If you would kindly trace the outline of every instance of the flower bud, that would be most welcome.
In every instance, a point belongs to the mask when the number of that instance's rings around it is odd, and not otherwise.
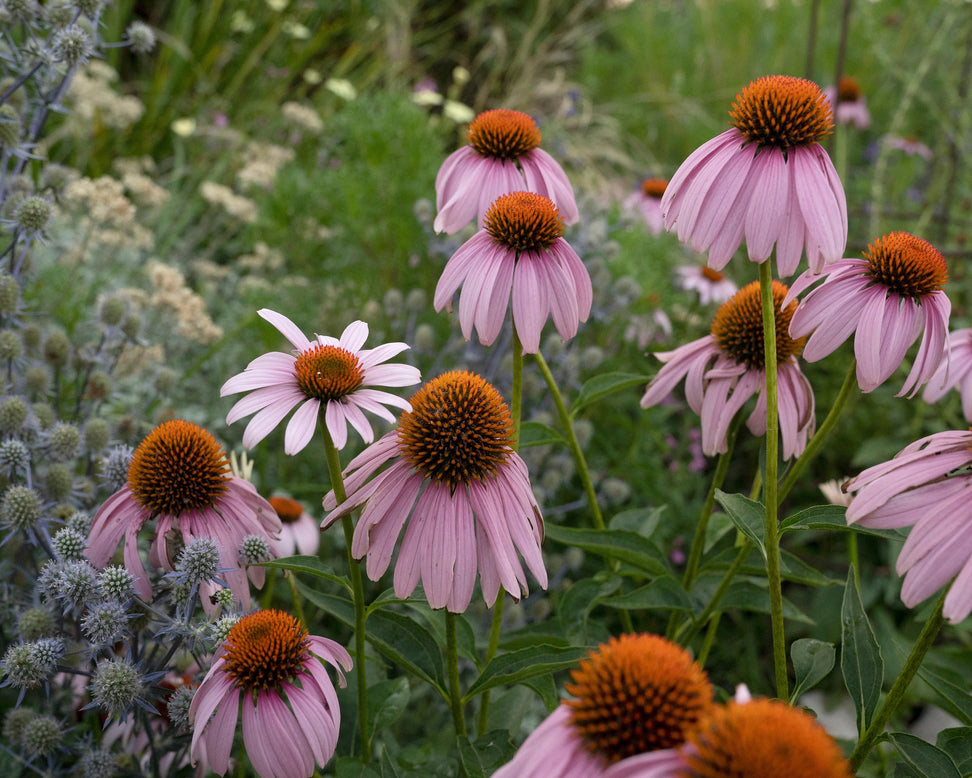
[[[94,701],[99,707],[110,715],[124,712],[134,704],[142,688],[142,680],[137,670],[127,661],[119,659],[101,661],[95,670],[89,689]]]
[[[196,538],[183,548],[176,561],[176,570],[184,575],[186,581],[191,585],[214,579],[217,575],[219,568],[219,548],[211,538]],[[244,539],[244,546],[249,538]]]
[[[47,225],[53,212],[53,207],[44,197],[37,195],[32,195],[21,199],[14,211],[14,219],[20,229],[29,234],[42,232]]]
[[[107,600],[90,607],[81,622],[82,631],[85,637],[94,645],[111,644],[123,638],[128,630],[128,616],[124,607],[116,600]]]
[[[97,573],[87,560],[80,560],[64,563],[61,567],[61,573],[56,597],[69,605],[79,608],[85,605],[97,596],[98,582]]]
[[[18,432],[23,426],[27,419],[28,415],[28,407],[26,402],[19,397],[10,396],[0,401],[0,432],[10,434]]]
[[[49,636],[55,631],[55,624],[53,615],[45,608],[36,607],[27,609],[20,614],[17,623],[17,630],[23,640],[32,641]]]
[[[266,539],[258,535],[250,535],[247,536],[243,539],[239,553],[240,562],[246,565],[258,564],[266,561],[270,558],[271,554],[269,545]]]
[[[52,427],[56,421],[56,416],[54,410],[48,403],[39,402],[32,405],[32,411],[37,420],[39,426],[42,430],[46,430]]]
[[[92,418],[84,425],[84,443],[88,451],[93,452],[98,452],[104,449],[108,444],[110,440],[110,430],[107,420],[100,418]]]
[[[23,741],[23,734],[28,725],[38,714],[34,711],[28,708],[18,707],[10,710],[4,718],[2,733],[4,738],[8,743],[22,745]]]
[[[21,119],[16,109],[8,103],[0,105],[0,149],[5,149],[17,146],[20,140],[22,129],[22,124]]]
[[[49,466],[45,479],[45,484],[48,497],[54,500],[65,500],[71,493],[74,481],[74,473],[72,468],[68,465],[64,463],[55,463]]]
[[[20,286],[16,279],[15,279],[5,271],[0,271],[0,314],[9,315],[16,312],[18,308],[20,297]]]
[[[134,576],[122,566],[108,566],[98,574],[98,587],[103,596],[124,602],[131,598],[134,592]]]
[[[126,34],[132,49],[137,54],[146,54],[152,51],[156,43],[156,37],[153,29],[146,24],[140,21],[133,21],[126,30]]]
[[[42,516],[42,505],[40,497],[32,488],[16,485],[7,489],[0,504],[0,521],[6,526],[14,530],[28,530],[34,527]]]
[[[107,325],[114,326],[120,324],[126,312],[127,307],[125,301],[119,297],[108,297],[102,301],[99,313],[101,321]]]
[[[63,527],[54,534],[52,541],[53,548],[59,559],[63,561],[75,561],[80,560],[83,556],[86,544],[86,540],[85,536],[68,527]]]
[[[170,720],[177,731],[182,732],[188,732],[190,727],[189,714],[189,708],[196,689],[188,685],[184,685],[176,689],[170,696],[167,702],[167,710]]]
[[[67,364],[68,358],[70,354],[71,344],[64,332],[56,331],[50,333],[44,341],[43,350],[43,357],[45,361],[53,367],[58,368],[62,367]]]
[[[25,727],[22,734],[22,742],[27,753],[32,756],[43,756],[53,753],[61,744],[64,736],[60,724],[54,717],[47,715],[37,715]]]
[[[93,48],[91,38],[87,31],[78,25],[72,24],[60,29],[51,38],[51,49],[55,60],[63,62],[72,67],[85,64],[93,52]]]
[[[106,487],[113,493],[119,490],[127,483],[128,471],[134,450],[127,445],[117,444],[109,450],[102,460],[102,467],[101,478]]]
[[[15,438],[8,438],[0,443],[0,471],[10,475],[25,473],[30,463],[30,451],[23,442]]]
[[[26,387],[29,393],[34,396],[45,394],[49,388],[50,382],[50,376],[47,368],[40,365],[35,365],[28,368],[24,373]]]
[[[72,424],[62,422],[55,425],[50,433],[49,442],[50,455],[54,461],[65,461],[76,456],[80,447],[81,437],[79,429]]]

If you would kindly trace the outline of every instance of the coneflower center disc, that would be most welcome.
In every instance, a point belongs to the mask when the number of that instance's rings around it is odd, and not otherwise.
[[[753,369],[761,370],[765,367],[764,338],[759,282],[755,281],[742,288],[719,308],[712,322],[711,332],[720,348],[737,362],[742,363]],[[777,362],[781,363],[790,356],[799,355],[802,351],[806,338],[792,339],[788,332],[791,319],[799,303],[793,301],[783,310],[781,306],[789,287],[777,281],[773,281],[772,286],[775,317]]]
[[[821,89],[813,81],[787,76],[775,75],[760,78],[752,82],[738,94],[730,112],[731,124],[738,129],[751,141],[763,146],[770,146],[786,149],[819,141],[833,131],[832,109]]]
[[[484,228],[494,241],[516,252],[536,252],[546,249],[564,233],[564,223],[557,208],[549,198],[532,192],[513,192],[501,196],[494,201],[484,216]]]
[[[307,395],[323,401],[337,400],[349,394],[362,385],[364,377],[364,370],[356,356],[346,349],[331,345],[317,345],[297,355],[294,370],[298,386]]]
[[[667,189],[668,181],[664,179],[656,178],[648,178],[643,181],[642,186],[642,190],[645,195],[652,198],[661,199]]]
[[[877,283],[883,284],[895,293],[917,299],[942,289],[949,278],[945,258],[936,248],[926,241],[904,232],[893,232],[874,241],[863,254],[868,263],[868,275]]]
[[[711,268],[706,265],[701,268],[701,273],[704,278],[714,283],[720,283],[726,279],[724,274]]]
[[[230,630],[225,642],[225,660],[224,671],[233,678],[238,686],[248,691],[260,691],[280,688],[283,682],[291,680],[302,672],[302,657],[308,645],[307,631],[295,617],[278,610],[262,610],[242,617]]]
[[[268,500],[283,523],[293,523],[299,520],[304,511],[302,504],[291,498],[279,496],[274,496]]]
[[[128,483],[136,500],[152,512],[177,516],[183,513],[213,506],[219,497],[227,491],[229,476],[229,463],[225,453],[211,434],[195,424],[180,419],[161,424],[149,433],[135,451],[128,469]]]
[[[576,698],[565,702],[571,709],[571,721],[590,751],[599,755],[610,763],[644,752],[678,747],[712,705],[712,690],[705,673],[682,648],[658,636],[643,634],[627,634],[603,644],[571,673],[574,683],[566,685],[566,690]]]
[[[398,428],[400,450],[404,458],[425,476],[437,482],[446,482],[453,488],[473,480],[484,481],[508,458],[513,438],[513,426],[509,409],[498,392],[487,382],[477,375],[466,371],[451,371],[428,382],[409,400],[412,410],[401,415]]]
[[[541,141],[541,134],[534,120],[527,114],[517,111],[502,109],[484,111],[474,119],[467,132],[467,140],[474,150],[483,156],[505,161],[515,161],[521,156],[538,147]]]
[[[850,778],[851,771],[838,746],[811,716],[780,701],[764,699],[757,699],[747,703],[730,703],[725,707],[714,708],[702,724],[689,738],[696,748],[685,751],[689,765],[684,774],[692,778],[775,778],[780,775],[789,778]]]
[[[841,76],[838,86],[837,93],[840,102],[855,102],[861,97],[861,91],[858,83],[854,78],[847,76]]]

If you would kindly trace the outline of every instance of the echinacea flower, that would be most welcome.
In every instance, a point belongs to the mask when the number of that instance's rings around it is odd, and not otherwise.
[[[705,673],[684,649],[661,637],[647,634],[626,634],[601,645],[571,673],[573,682],[566,687],[572,698],[566,700],[532,732],[509,763],[494,773],[494,778],[524,778],[538,775],[547,778],[620,778],[624,776],[643,778],[669,778],[684,761],[676,750],[713,708],[713,691]]]
[[[258,494],[251,483],[232,474],[227,457],[213,436],[201,427],[183,420],[173,420],[157,426],[135,450],[129,466],[127,484],[105,501],[93,518],[86,551],[87,558],[95,567],[104,568],[124,536],[124,565],[135,578],[135,590],[143,600],[151,600],[152,589],[137,547],[138,533],[146,521],[156,519],[155,536],[149,554],[150,563],[171,572],[175,566],[168,540],[169,533],[178,532],[186,546],[198,538],[211,538],[218,545],[221,575],[245,609],[250,600],[247,576],[259,587],[264,583],[265,571],[260,567],[247,567],[240,556],[244,538],[255,534],[272,546],[274,535],[281,530],[281,523],[271,505]],[[208,597],[203,597],[204,607],[209,607]]]
[[[866,100],[856,80],[848,76],[841,76],[837,89],[832,86],[824,89],[824,93],[828,101],[834,108],[834,116],[837,123],[863,130],[869,128],[871,120]]]
[[[192,763],[204,758],[208,768],[221,775],[227,771],[242,702],[243,746],[252,766],[261,778],[311,778],[317,765],[323,767],[335,751],[340,725],[340,711],[334,686],[321,662],[337,667],[340,685],[345,686],[340,667],[349,672],[353,664],[347,651],[333,640],[309,634],[295,617],[277,610],[262,610],[242,617],[230,630],[218,656],[193,697],[188,714],[193,727],[191,750]]]
[[[320,542],[320,531],[318,523],[304,508],[300,502],[291,498],[282,496],[274,496],[268,499],[283,524],[279,538],[273,544],[279,557],[286,557],[298,553],[304,555],[316,555]]]
[[[907,446],[892,459],[867,469],[844,485],[844,490],[855,494],[846,514],[847,523],[878,529],[893,529],[913,526],[896,561],[896,571],[905,577],[900,596],[906,606],[912,607],[924,600],[954,578],[944,603],[943,616],[953,623],[960,622],[972,612],[972,473],[972,431],[946,431],[927,436]]]
[[[658,235],[664,230],[664,222],[661,210],[661,200],[668,183],[666,179],[648,178],[643,181],[641,186],[627,198],[624,205],[627,210],[640,216],[652,235]]]
[[[366,570],[371,580],[378,580],[388,567],[400,533],[404,532],[394,573],[394,591],[399,598],[407,598],[421,579],[429,605],[456,613],[464,612],[471,599],[478,569],[484,600],[491,607],[501,586],[516,599],[529,591],[518,553],[543,589],[548,582],[540,550],[543,533],[542,517],[530,486],[526,463],[511,449],[513,431],[511,413],[497,391],[479,376],[465,371],[452,371],[427,382],[411,399],[412,410],[402,414],[397,427],[350,462],[345,472],[346,501],[337,506],[333,491],[324,497],[324,508],[329,511],[321,529],[364,504],[354,532],[351,550],[356,560],[366,556]],[[372,479],[376,471],[389,461],[390,466]]]
[[[694,291],[698,294],[700,303],[706,305],[713,303],[722,303],[730,299],[738,290],[737,285],[730,279],[722,273],[707,266],[694,266],[681,266],[676,268],[677,285],[682,289],[688,291]]]
[[[932,377],[945,355],[951,305],[942,288],[948,277],[945,259],[931,244],[908,233],[894,232],[874,241],[864,253],[864,258],[844,258],[832,264],[822,276],[806,272],[796,279],[791,287],[790,297],[800,294],[819,280],[824,281],[803,298],[790,323],[790,334],[797,339],[809,335],[803,354],[807,361],[816,361],[830,354],[856,330],[854,343],[858,384],[863,392],[870,392],[890,377],[901,363],[908,349],[921,334],[922,339],[914,364],[898,396],[914,392]]]
[[[926,385],[922,395],[923,400],[930,403],[936,402],[953,388],[957,388],[960,393],[963,412],[966,421],[972,424],[972,328],[963,328],[950,333],[947,346],[947,355]]]
[[[812,272],[820,272],[825,263],[838,259],[845,249],[847,234],[846,198],[835,168],[819,142],[833,130],[832,109],[818,86],[811,81],[776,74],[753,81],[738,94],[730,115],[732,128],[702,145],[686,159],[672,178],[661,201],[666,229],[676,231],[679,239],[700,253],[708,251],[708,266],[721,271],[745,238],[749,259],[760,264],[769,258],[775,243],[779,275],[787,276],[795,272],[804,249]]]
[[[742,289],[720,307],[713,320],[711,334],[670,352],[655,353],[664,365],[648,386],[640,404],[645,409],[663,401],[684,377],[686,398],[691,409],[701,417],[702,448],[707,457],[727,452],[727,433],[733,419],[750,397],[758,395],[756,406],[746,422],[751,434],[761,437],[766,430],[764,343],[759,282],[753,282]],[[813,392],[797,361],[804,340],[791,338],[787,331],[797,302],[783,306],[788,287],[774,280],[772,285],[775,314],[778,378],[778,409],[783,458],[788,459],[801,453],[815,428]]]
[[[468,145],[452,153],[441,166],[435,181],[437,214],[433,225],[436,232],[456,233],[474,218],[481,221],[489,206],[500,196],[510,192],[527,190],[546,196],[555,203],[566,223],[574,224],[579,217],[572,188],[563,170],[553,158],[540,148],[541,134],[533,118],[521,112],[499,109],[482,112],[470,124],[467,134]]]
[[[672,778],[765,778],[779,776],[790,778],[853,778],[850,766],[836,742],[811,715],[782,701],[763,698],[747,699],[747,694],[741,699],[731,700],[727,705],[713,707],[697,728],[690,732],[687,746],[681,751],[685,766],[671,773]]]
[[[884,137],[883,142],[889,148],[895,150],[899,150],[910,156],[919,156],[926,160],[931,160],[934,156],[932,150],[915,136],[911,135],[902,137],[888,135]]]
[[[409,348],[407,344],[398,342],[384,344],[373,349],[362,349],[369,332],[367,323],[355,321],[346,328],[340,338],[319,335],[311,342],[288,317],[268,309],[261,309],[258,314],[273,325],[295,348],[293,354],[270,352],[254,359],[243,372],[225,381],[219,396],[251,391],[233,406],[227,416],[227,424],[254,413],[244,432],[243,444],[250,449],[270,433],[294,407],[299,406],[287,426],[285,436],[285,454],[297,454],[311,441],[322,411],[327,431],[339,450],[347,443],[347,424],[351,425],[367,444],[373,441],[374,434],[364,410],[393,423],[395,418],[384,406],[409,409],[408,403],[395,395],[371,387],[396,387],[413,385],[421,381],[418,369],[406,364],[382,364],[392,357]]]
[[[592,305],[593,291],[590,277],[583,263],[563,237],[563,220],[553,202],[543,195],[519,191],[500,196],[486,212],[483,228],[459,248],[446,264],[435,290],[434,307],[437,311],[451,304],[451,298],[459,287],[463,287],[459,302],[459,320],[464,337],[468,340],[475,325],[483,345],[491,345],[501,331],[511,297],[513,322],[525,353],[538,353],[543,325],[549,315],[562,338],[569,339],[576,334],[579,322],[586,321]]]

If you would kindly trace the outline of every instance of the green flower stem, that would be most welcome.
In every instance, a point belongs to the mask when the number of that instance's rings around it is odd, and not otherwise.
[[[698,633],[712,617],[722,598],[728,590],[734,578],[742,567],[752,547],[749,539],[745,539],[739,547],[736,558],[726,572],[702,613],[694,622],[688,633],[684,638],[675,636],[682,645],[689,645]]]
[[[722,612],[717,612],[712,618],[709,624],[702,646],[696,659],[700,667],[704,667],[715,640],[715,638],[721,618]]]
[[[933,613],[926,622],[909,655],[902,669],[874,717],[859,740],[850,758],[852,770],[855,774],[871,749],[882,734],[892,715],[896,710],[928,651],[945,622],[942,613],[947,590],[940,597]]]
[[[284,576],[289,586],[292,595],[294,612],[296,616],[305,627],[309,626],[304,614],[300,597],[297,590],[295,577],[291,571],[285,569]]]
[[[458,654],[457,649],[455,615],[447,610],[446,615],[446,643],[449,674],[449,686],[450,704],[454,727],[457,737],[462,737],[466,735],[466,728],[464,716],[458,668]]]
[[[342,526],[345,538],[348,562],[352,586],[355,616],[355,668],[357,680],[358,722],[361,740],[361,761],[366,764],[371,761],[371,745],[368,729],[368,706],[367,683],[365,660],[366,617],[363,581],[360,564],[352,555],[352,545],[354,526],[351,517],[345,514],[342,518]],[[342,503],[348,498],[344,487],[339,454],[328,431],[323,415],[322,407],[320,422],[322,430],[325,452],[331,484],[337,503]]]
[[[780,485],[777,497],[777,505],[786,497],[807,465],[815,457],[834,428],[847,403],[856,384],[856,359],[852,358],[847,374],[836,398],[825,420],[812,437],[803,452],[794,463]]]
[[[597,499],[587,463],[574,431],[572,420],[555,379],[542,354],[538,351],[536,355],[536,362],[547,385],[556,407],[564,432],[587,498],[592,520],[595,528],[604,531],[606,527]],[[626,632],[633,632],[634,630],[629,612],[625,609],[619,609],[619,617]],[[618,570],[618,565],[615,559],[609,563],[609,569]]]
[[[523,347],[514,325],[513,329],[512,356],[513,360],[512,375],[511,413],[513,425],[513,449],[518,450],[521,427],[522,403]],[[491,629],[485,659],[487,666],[497,653],[505,601],[505,591],[501,588],[493,609]],[[477,728],[478,734],[485,734],[487,725],[491,690],[487,689],[482,695]]]
[[[776,323],[772,284],[772,266],[768,260],[760,264],[760,287],[763,318],[766,410],[767,414],[766,435],[765,532],[767,576],[769,587],[774,663],[777,697],[784,700],[788,698],[788,679],[782,601],[782,586],[779,558],[778,507],[777,489],[778,485],[779,433],[778,429]]]

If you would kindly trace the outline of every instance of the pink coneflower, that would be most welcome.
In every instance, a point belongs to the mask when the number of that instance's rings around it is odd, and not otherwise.
[[[336,749],[341,714],[335,689],[321,662],[329,663],[338,669],[339,683],[345,686],[340,667],[347,671],[353,667],[349,653],[335,641],[309,634],[296,618],[277,610],[263,610],[244,616],[232,627],[218,657],[192,699],[188,715],[193,726],[191,756],[193,763],[203,757],[210,769],[221,775],[227,771],[242,700],[242,729],[244,750],[260,778],[309,778],[315,772],[315,763],[323,768]]]
[[[676,268],[677,285],[682,289],[688,291],[695,291],[698,295],[701,304],[722,303],[731,298],[738,290],[737,285],[722,273],[707,266],[696,266],[681,266]]]
[[[750,261],[765,262],[776,245],[778,271],[782,277],[795,273],[804,247],[812,270],[819,273],[825,263],[838,259],[845,248],[847,232],[846,201],[840,180],[827,154],[818,142],[832,131],[833,124],[831,108],[818,85],[806,80],[781,75],[764,77],[752,82],[738,94],[730,115],[733,127],[692,152],[673,177],[661,201],[666,229],[675,229],[680,240],[699,252],[708,251],[708,266],[721,271],[745,238]]]
[[[863,392],[870,392],[890,377],[901,363],[908,349],[923,332],[922,340],[913,366],[898,396],[915,391],[930,379],[946,354],[950,301],[942,290],[948,276],[945,259],[931,244],[908,233],[894,232],[876,240],[864,253],[864,259],[844,258],[832,264],[822,277],[805,271],[791,286],[790,297],[800,294],[823,277],[824,282],[802,300],[791,321],[790,332],[794,338],[809,335],[803,355],[807,361],[816,361],[831,353],[856,330],[854,343],[858,384]]]
[[[834,111],[835,120],[839,124],[850,126],[863,130],[869,128],[871,120],[866,100],[856,80],[848,76],[841,76],[837,89],[832,86],[823,90],[829,104],[836,107]]]
[[[930,403],[938,401],[952,388],[957,388],[960,393],[963,412],[966,421],[972,425],[972,329],[965,328],[951,332],[949,336],[946,356],[926,385],[922,395],[923,400]]]
[[[539,147],[541,134],[534,120],[526,114],[517,111],[498,109],[479,114],[470,125],[467,134],[469,144],[452,153],[441,166],[435,181],[437,213],[433,226],[436,232],[455,233],[475,218],[480,221],[492,203],[503,194],[524,190],[544,195],[555,203],[567,224],[574,224],[579,218],[572,188],[565,174],[557,162]]]
[[[553,202],[543,195],[527,192],[513,192],[499,197],[486,212],[484,226],[453,255],[444,268],[434,294],[434,307],[437,311],[450,304],[452,296],[460,286],[459,315],[463,335],[468,341],[475,325],[481,343],[488,346],[496,339],[505,320],[508,302],[512,296],[513,321],[526,353],[538,353],[542,328],[549,314],[560,336],[567,340],[576,334],[579,322],[586,321],[591,309],[593,293],[590,277],[583,263],[563,237],[563,220]]]
[[[933,159],[933,151],[913,135],[903,137],[891,136],[885,136],[883,141],[889,148],[902,151],[909,156],[919,156],[927,160]]]
[[[400,397],[370,387],[378,386],[393,387],[414,385],[420,381],[419,369],[405,364],[381,364],[410,347],[399,342],[385,344],[373,349],[361,349],[370,331],[366,323],[357,320],[346,328],[339,339],[321,335],[311,342],[290,319],[269,309],[262,309],[257,313],[279,330],[295,348],[293,355],[273,351],[254,359],[243,372],[225,382],[219,396],[252,391],[234,405],[227,416],[227,425],[256,412],[244,431],[243,444],[250,449],[271,432],[295,406],[299,406],[287,426],[285,436],[285,453],[292,455],[301,451],[312,439],[323,406],[326,427],[336,447],[341,450],[347,441],[347,424],[351,425],[367,444],[374,440],[374,433],[363,411],[367,411],[393,423],[395,418],[384,406],[393,406],[407,410],[410,405]]]
[[[627,210],[640,216],[650,232],[654,235],[658,235],[664,230],[664,222],[661,210],[661,200],[668,184],[667,180],[658,178],[648,178],[643,181],[641,187],[627,198],[624,205]]]
[[[640,405],[645,408],[661,403],[684,377],[686,398],[691,409],[701,416],[702,450],[708,456],[727,452],[727,431],[734,417],[751,396],[758,395],[756,406],[746,422],[751,434],[759,436],[766,432],[765,385],[763,331],[759,282],[753,282],[742,289],[719,308],[713,320],[711,334],[670,352],[655,354],[665,364],[648,386]],[[813,392],[797,361],[804,340],[789,337],[788,328],[797,303],[783,304],[788,287],[774,280],[773,293],[775,311],[778,372],[778,410],[784,460],[801,453],[815,428]]]
[[[178,532],[187,546],[195,538],[212,538],[219,548],[221,575],[244,608],[249,606],[248,576],[258,586],[262,586],[265,572],[262,567],[250,567],[245,571],[240,555],[243,540],[250,535],[260,536],[272,548],[274,534],[281,530],[281,523],[269,502],[259,495],[250,482],[232,475],[226,455],[210,433],[190,422],[175,420],[157,426],[135,450],[128,471],[128,483],[104,502],[93,519],[86,552],[88,560],[99,569],[107,564],[124,535],[124,565],[136,577],[135,588],[142,600],[151,600],[152,589],[137,549],[137,534],[146,520],[156,519],[155,537],[148,556],[152,564],[169,571],[174,569],[168,535]]]
[[[305,511],[303,505],[298,501],[288,497],[274,496],[269,501],[276,512],[282,523],[280,538],[273,543],[279,557],[286,557],[298,553],[304,555],[316,555],[320,542],[320,530],[317,521]]]
[[[972,610],[972,474],[972,431],[946,431],[927,436],[906,447],[891,460],[869,468],[843,486],[846,491],[856,493],[846,513],[847,523],[880,529],[901,528],[914,525],[897,559],[896,567],[899,575],[905,575],[900,597],[906,606],[912,607],[930,596],[950,580],[956,578],[946,597],[943,614],[949,621],[956,623],[966,618]]]
[[[661,637],[647,634],[626,634],[602,644],[571,673],[574,682],[566,687],[573,697],[565,701],[527,738],[511,762],[494,773],[494,778],[524,778],[529,775],[550,778],[618,778],[628,776],[643,778],[671,778],[684,762],[676,750],[713,708],[713,691],[704,671],[684,649]]]
[[[427,382],[411,399],[412,410],[401,415],[398,426],[349,463],[346,473],[347,500],[337,507],[333,491],[324,498],[324,506],[329,512],[322,529],[364,503],[365,507],[354,530],[351,553],[358,559],[367,556],[366,569],[371,580],[379,579],[388,567],[399,535],[405,529],[394,574],[394,590],[399,598],[407,598],[421,579],[429,605],[461,614],[470,603],[478,568],[484,600],[491,607],[501,586],[516,599],[529,591],[518,553],[541,586],[546,589],[547,576],[539,549],[543,536],[543,519],[532,492],[525,463],[511,448],[513,430],[510,412],[498,392],[478,375],[454,370]],[[371,476],[388,461],[392,465],[371,480]]]

